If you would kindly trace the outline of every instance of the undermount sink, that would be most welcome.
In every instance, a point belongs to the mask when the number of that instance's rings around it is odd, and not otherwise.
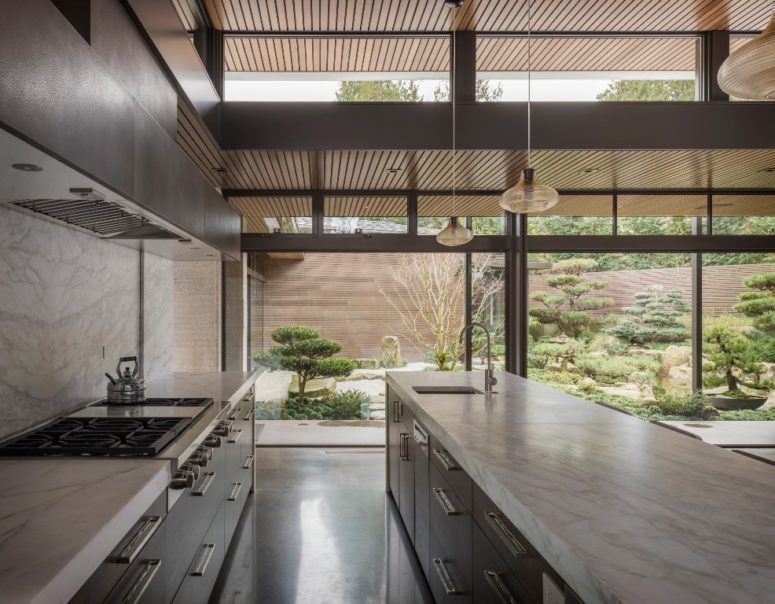
[[[482,394],[482,391],[469,386],[414,386],[413,389],[417,394],[457,394],[461,395]]]

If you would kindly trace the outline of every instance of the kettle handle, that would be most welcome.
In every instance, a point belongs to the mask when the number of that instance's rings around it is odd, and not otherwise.
[[[129,356],[127,357],[121,357],[117,365],[116,370],[119,377],[122,375],[121,370],[121,364],[127,362],[134,362],[134,367],[132,375],[135,379],[139,372],[138,361],[136,356]]]

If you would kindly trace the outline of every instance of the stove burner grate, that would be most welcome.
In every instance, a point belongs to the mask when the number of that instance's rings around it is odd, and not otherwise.
[[[193,421],[189,418],[71,418],[59,418],[37,429],[0,443],[0,456],[121,456],[132,457],[157,455],[189,426]]]

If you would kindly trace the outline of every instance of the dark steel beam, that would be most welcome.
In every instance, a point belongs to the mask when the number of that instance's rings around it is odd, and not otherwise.
[[[424,37],[445,37],[449,35],[446,31],[427,30],[405,31],[400,30],[378,31],[359,30],[355,31],[337,31],[333,30],[321,31],[277,31],[244,29],[246,30],[224,30],[224,34],[229,37],[297,38],[358,38],[393,37],[403,38]],[[581,31],[569,31],[547,30],[548,31],[531,32],[531,36],[537,38],[545,37],[582,38],[596,37],[601,38],[621,37],[625,38],[638,37],[695,37],[702,34],[698,31],[656,31],[652,30],[644,31],[609,31],[611,32],[585,30]],[[501,31],[483,30],[475,32],[477,36],[510,37],[527,37],[527,30],[511,31]],[[754,35],[761,32],[752,30],[733,30],[731,34],[742,35]]]
[[[692,331],[691,335],[692,345],[692,392],[702,391],[703,360],[702,356],[703,340],[703,279],[702,275],[703,263],[703,253],[694,253],[692,257],[692,312],[691,319]],[[702,234],[702,218],[698,217],[693,220],[692,230],[694,235]]]
[[[465,324],[468,325],[473,321],[472,280],[472,253],[465,253]],[[472,371],[472,355],[473,351],[471,330],[466,330],[464,338],[464,351],[465,371]],[[470,223],[470,219],[467,221]]]
[[[759,236],[724,235],[698,235],[694,236],[676,235],[629,235],[607,236],[587,235],[545,236],[540,235],[527,237],[528,252],[578,252],[595,253],[618,252],[646,253],[697,252],[775,252],[775,237],[763,235]]]
[[[455,43],[456,49],[450,48],[450,58],[452,83],[451,90],[455,91],[456,103],[476,103],[476,34],[472,31],[461,31],[455,33]]]
[[[325,252],[422,253],[434,252],[453,253],[486,252],[504,252],[509,246],[508,238],[501,236],[477,236],[468,244],[456,247],[450,247],[439,244],[434,236],[414,236],[394,234],[334,235],[325,235],[318,237],[307,235],[281,234],[242,234],[242,252]]]
[[[708,101],[729,101],[729,96],[719,87],[717,76],[719,68],[729,55],[729,31],[709,31],[702,34],[701,43],[701,59],[698,63],[700,72],[699,82],[701,95],[699,100]]]
[[[515,356],[516,364],[515,371],[519,376],[527,377],[528,369],[527,363],[528,351],[529,299],[528,244],[528,218],[525,214],[515,215],[516,236],[518,253],[516,254],[515,277],[516,292],[514,314],[515,312],[515,335],[516,339]]]
[[[566,102],[543,102],[533,104],[533,147],[539,149],[756,149],[773,147],[771,133],[775,128],[775,103],[748,103]],[[451,103],[327,103],[229,102],[222,105],[222,145],[224,149],[310,150],[379,149],[422,150],[451,148]],[[526,103],[462,103],[457,106],[458,125],[457,140],[459,149],[524,149],[526,145]]]
[[[410,236],[417,236],[418,232],[417,228],[418,224],[418,196],[416,192],[412,192],[407,197],[407,234]]]

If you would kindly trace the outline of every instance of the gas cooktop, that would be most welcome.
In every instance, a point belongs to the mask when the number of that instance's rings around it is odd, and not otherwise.
[[[157,455],[186,429],[193,421],[189,418],[157,418],[68,417],[55,420],[41,427],[4,442],[0,444],[0,456],[121,456],[136,457]]]
[[[207,398],[148,398],[134,403],[117,403],[104,400],[92,406],[128,407],[126,406],[152,406],[175,407],[208,407],[213,403],[213,399]]]

